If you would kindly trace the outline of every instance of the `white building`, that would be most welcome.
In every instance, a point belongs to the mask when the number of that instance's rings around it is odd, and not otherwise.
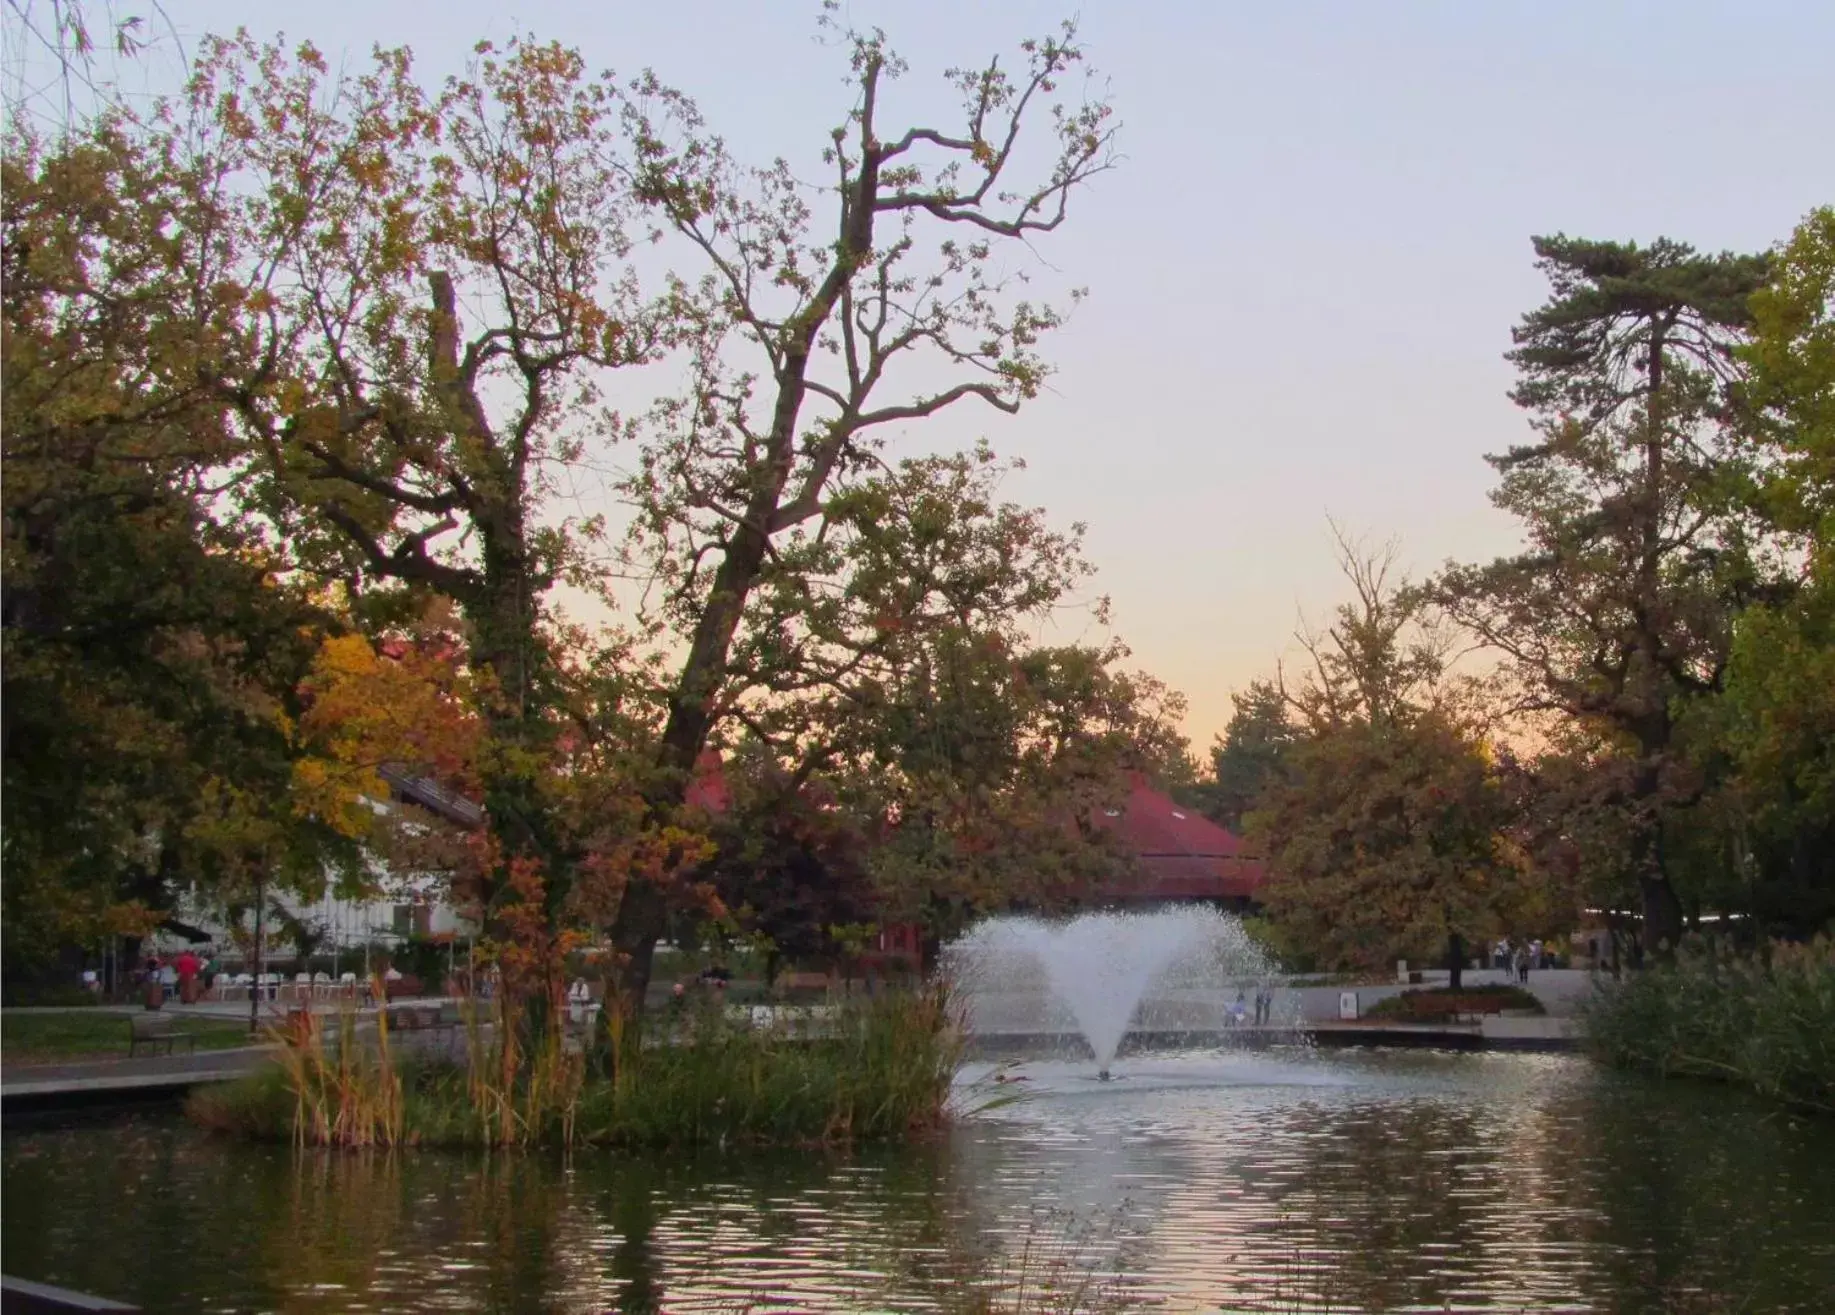
[[[359,897],[339,896],[330,873],[317,899],[278,889],[267,893],[267,910],[280,909],[282,917],[264,912],[261,953],[264,962],[294,958],[297,949],[288,922],[302,923],[322,933],[318,955],[346,954],[370,946],[395,946],[413,938],[451,943],[461,950],[478,929],[451,904],[445,879],[433,874],[400,874],[376,864],[372,893]],[[382,773],[393,789],[390,801],[373,804],[381,812],[409,805],[412,811],[426,810],[453,825],[476,828],[484,819],[481,807],[423,777],[385,768]],[[221,957],[234,964],[252,947],[255,918],[252,903],[234,927],[221,906],[205,900],[194,891],[181,898],[174,922],[207,936]],[[180,950],[190,939],[172,931],[161,931],[154,939],[155,949],[162,953]]]

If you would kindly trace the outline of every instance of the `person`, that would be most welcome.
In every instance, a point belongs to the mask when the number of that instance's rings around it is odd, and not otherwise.
[[[676,1012],[681,1012],[685,1005],[686,991],[685,983],[679,980],[673,984],[671,995],[671,1007]]]
[[[213,947],[208,953],[202,968],[202,985],[204,990],[207,994],[214,986],[215,981],[220,972],[219,962]]]
[[[1540,938],[1531,939],[1529,946],[1531,965],[1533,969],[1540,970],[1544,965],[1544,946]]]
[[[1527,945],[1519,945],[1515,951],[1514,964],[1518,984],[1527,984],[1529,979],[1530,961]]]
[[[94,994],[101,992],[98,974],[95,969],[85,969],[81,976],[82,986],[85,991]]]
[[[177,958],[175,965],[175,975],[181,1002],[188,1005],[196,1002],[198,991],[197,981],[201,965],[195,953],[187,947]]]
[[[1233,1026],[1241,1027],[1246,1019],[1245,994],[1240,989],[1231,1010],[1231,1021]]]
[[[143,995],[144,1005],[147,1010],[160,1010],[163,1005],[162,967],[158,955],[150,955],[146,961],[143,980]]]

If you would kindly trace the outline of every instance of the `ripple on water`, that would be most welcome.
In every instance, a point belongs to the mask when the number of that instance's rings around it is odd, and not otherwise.
[[[1823,1310],[1835,1283],[1834,1127],[1780,1117],[1725,1090],[1627,1083],[1567,1057],[1379,1053],[1136,1056],[1117,1066],[1123,1080],[1095,1084],[1077,1064],[1022,1064],[1024,1096],[927,1147],[854,1156],[512,1157],[293,1155],[212,1140],[168,1119],[6,1135],[4,1270],[143,1301],[152,1309],[335,1311],[935,1310],[957,1304],[969,1285],[1013,1277],[1023,1255],[1032,1283],[1100,1277],[1112,1295],[1170,1310]]]

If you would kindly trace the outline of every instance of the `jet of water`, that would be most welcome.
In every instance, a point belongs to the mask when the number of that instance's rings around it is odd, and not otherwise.
[[[1056,923],[1028,917],[997,917],[978,924],[949,950],[950,971],[973,999],[977,992],[1043,991],[1068,1011],[1095,1056],[1100,1076],[1105,1076],[1144,999],[1157,987],[1172,983],[1218,993],[1231,980],[1266,980],[1270,973],[1268,960],[1243,932],[1239,920],[1207,907],[1193,906],[1146,913],[1093,913]]]

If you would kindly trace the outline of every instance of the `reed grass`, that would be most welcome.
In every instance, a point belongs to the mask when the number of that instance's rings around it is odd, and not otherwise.
[[[609,1008],[586,1037],[549,1029],[534,1042],[504,1018],[503,1005],[467,1010],[465,1056],[461,1062],[396,1054],[383,1021],[373,1046],[358,1041],[354,1018],[343,1021],[335,1047],[316,1026],[277,1037],[284,1043],[278,1064],[260,1074],[195,1093],[189,1109],[197,1122],[224,1131],[319,1146],[443,1145],[491,1147],[609,1145],[636,1147],[847,1144],[922,1136],[943,1126],[953,1079],[964,1053],[956,1011],[945,988],[838,1004],[818,1019],[802,1015],[762,1028],[712,1005],[649,1021],[649,1035],[641,1040],[621,1009]]]
[[[1694,941],[1684,946],[1673,964],[1652,968],[1601,988],[1582,1013],[1590,1049],[1606,1063],[1659,1075],[1707,1078],[1748,1086],[1764,1095],[1803,1110],[1835,1115],[1835,941],[1823,936],[1808,944],[1774,943],[1758,954],[1737,954],[1724,947]]]

